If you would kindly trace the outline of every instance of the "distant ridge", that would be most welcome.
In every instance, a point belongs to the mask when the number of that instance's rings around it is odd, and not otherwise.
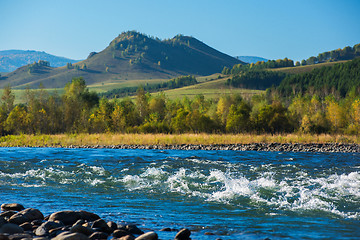
[[[32,63],[37,62],[40,60],[48,61],[52,67],[58,67],[65,66],[68,62],[73,63],[79,62],[76,60],[70,59],[68,58],[55,56],[42,51],[26,50],[4,50],[0,52],[0,72],[11,72],[22,66]]]
[[[255,63],[259,61],[263,61],[266,62],[269,60],[261,57],[251,56],[236,56],[236,58],[244,62],[249,63]]]
[[[85,80],[87,84],[93,84],[118,81],[142,79],[167,79],[183,75],[210,75],[216,73],[220,73],[224,67],[230,68],[236,64],[246,64],[235,58],[218,51],[193,37],[178,35],[170,39],[163,40],[145,35],[135,31],[130,31],[122,33],[110,42],[109,46],[100,52],[94,52],[90,53],[87,59],[80,62],[57,68],[50,67],[45,64],[34,64],[22,67],[13,72],[6,75],[0,82],[0,88],[9,83],[13,86],[20,88],[29,87],[36,88],[41,84],[47,88],[53,88],[64,87],[74,77],[82,76]]]

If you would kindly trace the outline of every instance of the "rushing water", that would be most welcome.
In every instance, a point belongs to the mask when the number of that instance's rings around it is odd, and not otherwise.
[[[16,148],[0,148],[0,203],[18,202],[27,207],[37,208],[46,214],[61,210],[85,210],[95,212],[103,218],[117,222],[137,223],[144,231],[155,230],[161,239],[173,239],[176,232],[159,232],[164,227],[179,229],[186,227],[192,230],[193,239],[342,239],[360,239],[360,154],[322,153],[289,153],[267,152],[150,150],[87,149]],[[215,235],[205,235],[206,231]]]

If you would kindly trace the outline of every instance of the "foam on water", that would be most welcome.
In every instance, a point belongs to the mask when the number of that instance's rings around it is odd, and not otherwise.
[[[289,223],[284,224],[290,216],[294,222],[293,226],[304,223],[302,219],[316,218],[326,219],[324,224],[330,224],[333,219],[351,224],[360,222],[359,204],[360,200],[360,170],[356,155],[353,162],[339,155],[344,164],[337,160],[337,155],[307,155],[266,153],[209,152],[183,152],[175,151],[158,155],[153,151],[148,151],[102,150],[101,154],[92,153],[99,150],[68,150],[61,154],[55,149],[56,156],[52,158],[44,153],[40,156],[33,156],[26,161],[22,160],[27,156],[2,158],[0,162],[0,188],[4,194],[0,197],[2,201],[16,197],[29,199],[39,197],[41,204],[55,197],[55,201],[66,207],[69,203],[82,209],[87,203],[90,208],[106,209],[110,206],[115,208],[114,216],[133,214],[131,219],[148,218],[150,222],[157,222],[160,215],[170,219],[165,228],[179,219],[188,219],[197,229],[204,222],[218,221],[218,226],[211,226],[213,230],[222,228],[224,220],[230,227],[226,231],[220,230],[225,234],[232,234],[249,221],[248,227],[256,232],[260,229],[267,229],[276,220],[276,226],[283,226],[285,233]],[[303,238],[298,236],[287,233],[294,238]],[[231,236],[223,239],[234,239],[238,237]],[[149,217],[155,211],[156,217]],[[235,219],[238,225],[231,225]],[[224,160],[218,156],[224,154]],[[92,151],[89,156],[86,151]],[[203,239],[197,235],[196,239]],[[309,156],[314,157],[308,161]],[[71,151],[77,153],[71,155]],[[53,203],[49,203],[51,209]],[[260,239],[251,237],[248,239]],[[25,155],[30,153],[25,151]]]

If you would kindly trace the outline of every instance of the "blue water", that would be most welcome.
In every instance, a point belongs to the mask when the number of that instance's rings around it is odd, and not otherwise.
[[[102,218],[120,223],[135,223],[145,231],[155,230],[161,239],[173,239],[176,232],[160,232],[159,230],[166,227],[177,229],[185,227],[192,229],[192,239],[271,239],[360,239],[360,154],[334,153],[290,153],[268,152],[150,150],[90,149],[13,148],[0,148],[0,203],[20,203],[27,207],[37,208],[46,215],[61,210],[85,210],[97,213]],[[215,235],[205,235],[206,231]]]

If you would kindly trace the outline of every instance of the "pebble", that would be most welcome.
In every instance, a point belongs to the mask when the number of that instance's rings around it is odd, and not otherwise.
[[[85,145],[55,146],[53,147],[60,148],[79,148],[94,149],[98,148],[119,149],[147,149],[170,150],[222,150],[245,151],[268,151],[291,152],[332,152],[355,153],[360,152],[360,144],[333,143],[311,143],[307,144],[303,143],[252,143],[250,144],[223,144],[201,145],[191,144],[169,145],[130,145],[126,144],[114,145]]]

